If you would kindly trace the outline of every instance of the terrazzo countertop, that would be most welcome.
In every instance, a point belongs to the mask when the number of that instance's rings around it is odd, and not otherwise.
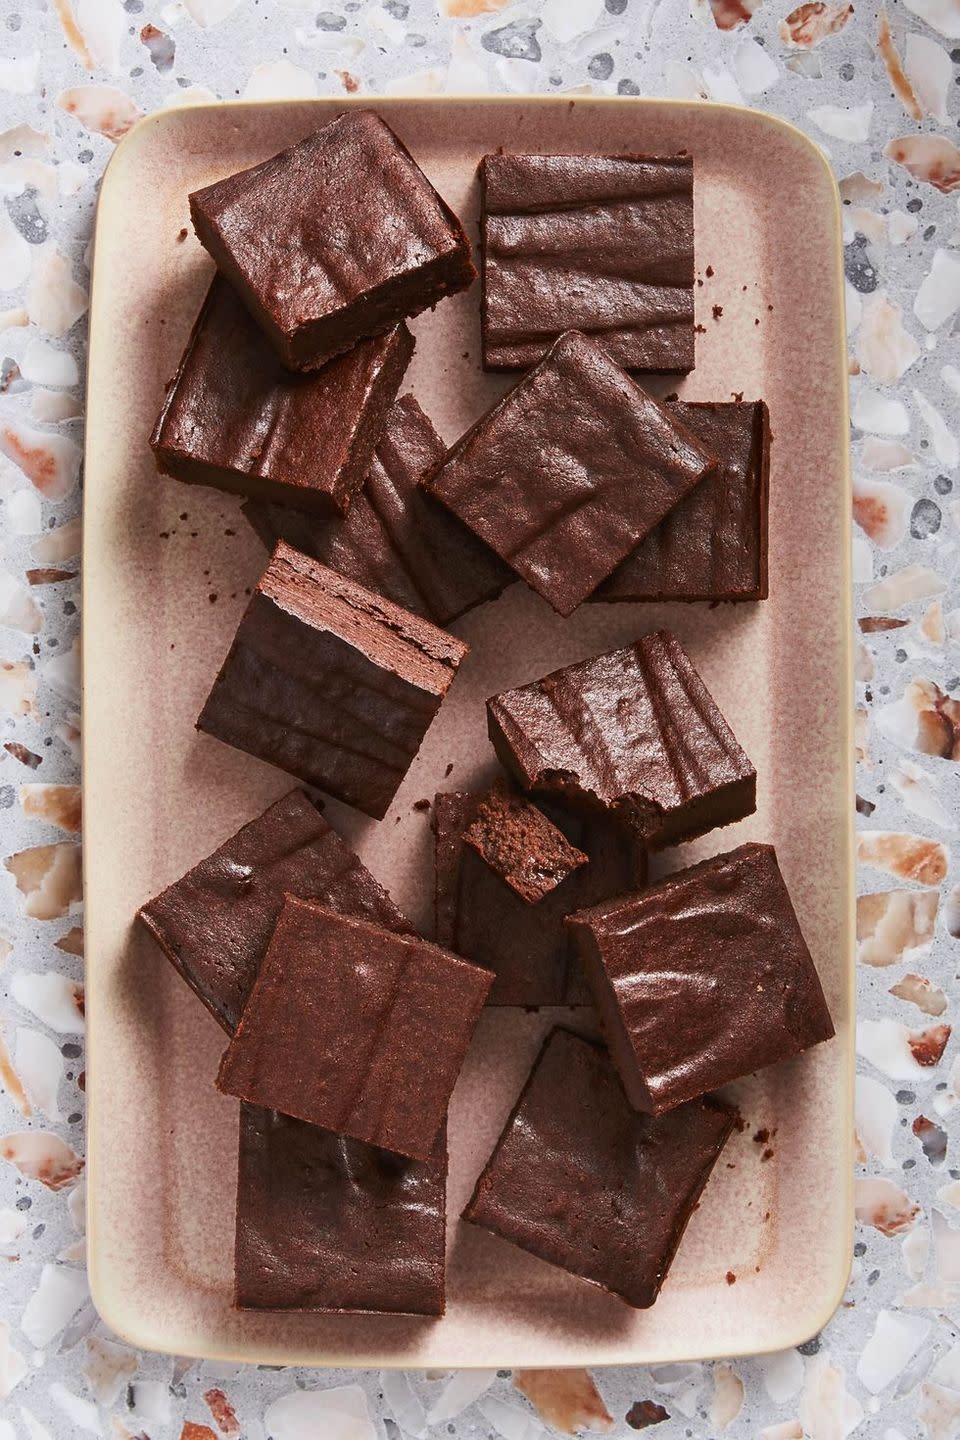
[[[342,1440],[451,1435],[526,1440],[579,1428],[623,1437],[651,1426],[658,1440],[758,1433],[768,1440],[960,1436],[960,1048],[951,1034],[960,937],[960,888],[954,868],[960,749],[960,606],[954,590],[960,510],[960,152],[954,142],[960,105],[960,0],[909,0],[889,7],[759,0],[277,0],[6,0],[0,6],[0,657],[0,854],[0,1256],[7,1260],[0,1309],[0,1440],[74,1436]],[[703,97],[754,104],[799,124],[828,151],[843,191],[854,460],[858,802],[860,833],[857,1230],[853,1273],[843,1306],[824,1332],[798,1349],[756,1360],[632,1370],[405,1375],[248,1369],[134,1353],[106,1333],[89,1301],[83,1265],[83,1011],[78,778],[79,474],[88,248],[98,180],[117,140],[144,111],[218,97],[309,96],[342,93],[548,92]]]

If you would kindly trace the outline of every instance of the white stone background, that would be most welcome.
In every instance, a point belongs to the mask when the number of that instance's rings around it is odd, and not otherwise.
[[[786,0],[387,0],[0,0],[0,687],[0,1158],[0,1440],[76,1436],[352,1440],[445,1435],[526,1440],[579,1427],[623,1437],[635,1433],[639,1401],[662,1407],[655,1440],[761,1434],[765,1440],[925,1437],[948,1440],[960,1435],[960,1050],[949,1032],[956,995],[960,891],[954,880],[960,716],[960,611],[954,588],[960,508],[960,152],[956,149],[960,0],[906,0],[905,4],[807,5],[789,15]],[[826,1330],[797,1351],[725,1364],[545,1374],[530,1403],[509,1371],[457,1377],[223,1367],[135,1353],[110,1340],[89,1303],[83,1266],[82,919],[79,908],[78,521],[88,244],[98,181],[116,139],[143,111],[213,97],[336,94],[356,84],[362,93],[502,90],[699,96],[754,104],[798,123],[829,151],[844,193],[853,417],[861,891],[883,895],[860,911],[857,1228],[854,1270],[844,1304]]]

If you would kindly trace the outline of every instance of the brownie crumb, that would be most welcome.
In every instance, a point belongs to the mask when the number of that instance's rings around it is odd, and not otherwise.
[[[700,333],[701,334],[706,333],[705,327],[701,324],[697,323],[694,328],[696,333]]]
[[[707,278],[712,278],[715,272],[712,265],[707,265],[705,270],[705,274]]]
[[[723,307],[715,303],[712,307],[712,314],[714,319],[717,320],[722,317],[723,311]]]
[[[761,1162],[769,1161],[773,1157],[775,1152],[772,1148],[768,1147],[761,1153]]]
[[[180,228],[177,237],[177,241],[181,243],[187,238],[188,230],[185,226]]]
[[[731,1271],[727,1271],[725,1277],[727,1285],[731,1286],[736,1283],[737,1278],[735,1273]]]
[[[453,762],[449,762],[446,767],[444,773],[444,778],[448,778],[452,772],[454,768]]]
[[[752,1138],[754,1142],[761,1145],[766,1145],[770,1138],[770,1132],[768,1128],[764,1127],[755,1132]]]
[[[212,592],[208,594],[208,599],[211,604],[217,603],[218,596],[217,592]]]
[[[413,803],[412,810],[419,812],[424,812],[429,811],[431,803],[429,799],[423,798]]]

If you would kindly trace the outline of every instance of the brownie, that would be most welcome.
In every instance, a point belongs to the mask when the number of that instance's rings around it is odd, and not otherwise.
[[[294,370],[313,369],[369,336],[379,334],[470,284],[476,275],[465,230],[392,130],[369,109],[349,111],[270,159],[190,194],[190,213],[197,236],[247,306],[285,365]]]
[[[596,341],[569,331],[557,340],[544,359],[462,436],[425,483],[430,490],[562,615],[569,615],[716,464],[715,456],[686,430],[673,412],[644,392]]]
[[[424,1161],[431,1157],[458,1074],[493,978],[492,974],[435,945],[289,896],[283,908],[235,1034],[222,1058],[216,1085],[226,1093],[356,1139]]]
[[[514,572],[450,513],[421,489],[418,482],[445,454],[445,445],[412,395],[404,395],[390,410],[362,492],[356,496],[346,516],[330,520],[254,500],[244,505],[244,513],[269,550],[282,539],[348,577],[440,625],[447,625],[476,606],[499,595],[515,578]]]
[[[755,810],[756,773],[677,638],[668,631],[647,634],[631,645],[566,667],[527,685],[494,696],[487,701],[489,734],[500,759],[526,789],[562,797],[568,804],[615,817],[651,849],[676,844],[742,818]]]
[[[228,654],[199,717],[197,727],[288,772],[377,818],[382,818],[413,759],[468,647],[442,630],[280,542],[257,585]]]
[[[734,1111],[718,1102],[697,1100],[658,1118],[632,1110],[606,1051],[564,1029],[555,1029],[548,1037],[462,1218],[616,1295],[635,1308],[647,1308],[656,1301],[687,1224],[734,1123]]]
[[[641,893],[613,899],[569,917],[627,1095],[637,1109],[658,1114],[728,1082],[793,1055],[835,1034],[817,972],[802,934],[772,846],[749,843],[674,874]]]
[[[688,157],[490,154],[481,162],[482,310],[483,361],[486,368],[524,368],[538,362],[559,333],[570,328],[597,335],[618,363],[629,369],[685,372],[694,368],[694,258],[693,161]]]
[[[295,507],[328,517],[345,512],[369,469],[376,444],[414,349],[413,339],[405,324],[361,343],[340,358],[305,376],[286,371],[230,285],[217,275],[210,288],[150,439],[159,469],[181,481],[212,486],[266,502]]]
[[[525,903],[464,841],[464,832],[475,817],[479,796],[455,792],[436,795],[433,818],[436,862],[435,924],[436,941],[497,974],[488,998],[489,1005],[525,1007],[590,1004],[592,998],[563,918],[574,910],[645,883],[646,852],[601,818],[586,820],[543,802],[549,817],[572,845],[589,855],[589,864],[573,872],[535,906]]]
[[[434,1151],[426,1162],[408,1159],[256,1106],[242,1104],[241,1108],[235,1257],[236,1303],[240,1309],[362,1311],[439,1315],[444,1312],[446,1136],[442,1126]]]
[[[719,468],[705,477],[652,531],[590,598],[600,601],[678,600],[682,601],[757,600],[768,597],[767,537],[770,445],[769,415],[764,401],[749,403],[677,403],[672,406],[686,427],[720,459]]]
[[[141,908],[137,915],[184,979],[227,1032],[234,1032],[287,894],[311,900],[402,933],[416,933],[388,895],[303,791],[293,790],[239,830],[219,848]]]
[[[588,863],[589,857],[568,841],[562,830],[551,822],[543,812],[503,781],[497,781],[477,803],[472,820],[462,835],[465,842],[512,891],[528,904],[536,904],[578,869]]]

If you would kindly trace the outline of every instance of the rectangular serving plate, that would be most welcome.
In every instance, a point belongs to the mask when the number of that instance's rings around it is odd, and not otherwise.
[[[107,1324],[140,1348],[271,1364],[431,1367],[594,1365],[659,1362],[780,1349],[815,1333],[839,1303],[849,1268],[852,1220],[852,706],[846,377],[838,193],[823,156],[798,130],[749,109],[683,102],[547,97],[239,103],[156,112],[121,142],[104,179],[97,215],[90,349],[84,531],[84,773],[88,1061],[89,1273],[95,1303]],[[749,606],[586,606],[564,623],[521,584],[456,627],[473,650],[384,822],[377,824],[331,801],[327,812],[414,921],[429,928],[432,860],[428,815],[413,806],[440,788],[467,788],[492,770],[482,702],[487,695],[665,624],[680,635],[759,771],[758,812],[748,820],[669,855],[672,867],[750,839],[774,842],[838,1027],[835,1041],[730,1089],[746,1119],[711,1179],[656,1308],[643,1313],[457,1219],[547,1027],[567,1013],[486,1012],[451,1109],[447,1313],[439,1322],[386,1316],[240,1313],[231,1308],[237,1105],[213,1088],[224,1036],[153,945],[132,926],[136,908],[290,786],[290,778],[194,730],[194,722],[265,558],[230,497],[158,478],[146,439],[210,276],[211,265],[189,228],[187,192],[272,154],[349,107],[372,103],[476,235],[478,159],[487,151],[692,153],[696,159],[697,370],[681,382],[657,383],[690,399],[766,398],[772,415],[769,602]],[[511,382],[480,371],[477,285],[414,322],[418,348],[406,381],[450,442]]]

